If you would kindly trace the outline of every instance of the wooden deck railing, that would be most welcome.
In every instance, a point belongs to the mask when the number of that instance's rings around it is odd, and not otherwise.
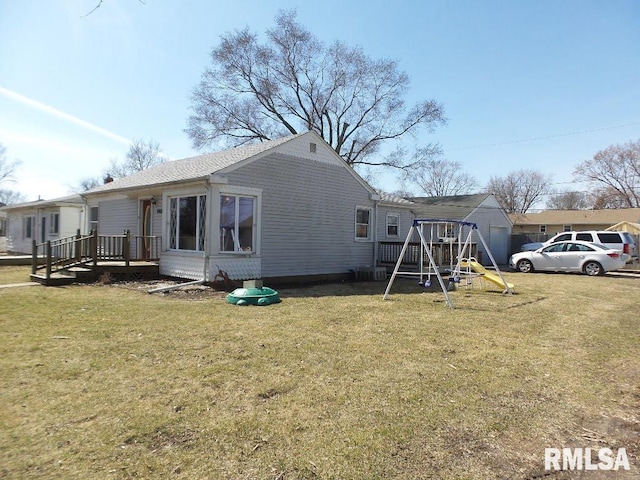
[[[458,243],[434,243],[431,245],[431,253],[437,265],[451,265],[452,255],[454,263],[457,261],[458,251]],[[404,242],[393,242],[385,241],[379,242],[378,255],[378,265],[395,265],[403,248]],[[410,242],[403,258],[402,265],[418,265],[420,256],[420,242]],[[477,243],[471,243],[464,254],[465,257],[471,257],[478,258]],[[423,253],[423,263],[428,264],[428,256],[425,250]]]
[[[161,237],[151,236],[131,235],[128,230],[122,235],[98,235],[95,230],[89,235],[82,235],[78,232],[75,236],[67,237],[38,244],[34,240],[32,246],[32,274],[36,274],[40,270],[45,270],[45,275],[48,280],[52,273],[77,265],[91,265],[96,266],[98,262],[107,261],[122,261],[127,266],[133,261],[158,261],[161,249]]]

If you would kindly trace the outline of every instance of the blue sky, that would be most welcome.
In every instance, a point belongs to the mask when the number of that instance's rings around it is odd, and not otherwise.
[[[259,34],[271,27],[278,9],[297,8],[299,22],[327,44],[336,39],[362,47],[371,58],[394,58],[411,79],[410,103],[430,97],[444,104],[448,124],[418,142],[439,142],[446,158],[460,162],[464,170],[484,185],[492,175],[503,176],[514,170],[532,168],[551,175],[558,188],[583,189],[571,182],[574,167],[607,146],[640,138],[640,2],[634,0],[584,1],[482,1],[428,0],[395,2],[331,0],[321,2],[237,0],[233,1],[107,0],[89,16],[81,18],[98,4],[98,0],[0,0],[0,142],[6,147],[9,158],[22,160],[15,184],[8,186],[25,194],[28,199],[63,197],[81,178],[100,175],[112,158],[123,158],[131,138],[155,139],[172,160],[197,154],[184,131],[190,110],[190,93],[209,63],[209,52],[223,33],[246,27]],[[400,187],[390,174],[375,177],[375,186],[391,191]]]

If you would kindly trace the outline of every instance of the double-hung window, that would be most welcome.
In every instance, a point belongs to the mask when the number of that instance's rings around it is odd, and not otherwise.
[[[49,233],[53,235],[57,235],[59,232],[59,214],[57,213],[51,213],[49,216]]]
[[[169,248],[175,250],[204,251],[205,247],[206,233],[206,195],[192,195],[194,196],[173,197],[169,199]]]
[[[220,199],[220,227],[219,238],[220,242],[219,246],[220,252],[232,252],[251,253],[255,252],[255,222],[256,216],[257,198],[253,196],[238,195],[230,194],[221,194]]]
[[[94,207],[90,207],[89,212],[89,218],[90,230],[93,231],[98,229],[99,207],[95,206]]]
[[[371,240],[371,208],[363,207],[356,207],[355,230],[355,236],[356,240]]]
[[[399,233],[399,215],[395,214],[388,214],[386,218],[386,237],[398,237]]]

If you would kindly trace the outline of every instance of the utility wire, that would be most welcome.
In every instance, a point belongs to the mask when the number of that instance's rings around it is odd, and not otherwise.
[[[466,150],[472,149],[506,145],[528,142],[549,139],[570,136],[590,133],[607,130],[640,125],[640,122],[636,122],[623,125],[613,126],[581,131],[545,136],[511,141],[495,143],[463,147],[456,147],[447,149],[447,151]]]

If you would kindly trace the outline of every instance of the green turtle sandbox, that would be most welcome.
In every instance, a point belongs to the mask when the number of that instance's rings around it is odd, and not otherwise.
[[[240,306],[256,305],[261,306],[269,305],[281,302],[278,292],[268,287],[263,287],[259,288],[238,288],[227,295],[226,300],[228,303]]]

